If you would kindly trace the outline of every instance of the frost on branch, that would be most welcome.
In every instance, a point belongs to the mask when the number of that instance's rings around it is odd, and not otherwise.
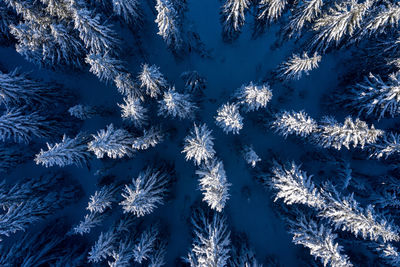
[[[95,13],[91,10],[84,8],[76,7],[72,7],[73,12],[74,28],[79,31],[79,36],[85,45],[86,48],[90,49],[91,54],[104,54],[108,51],[112,51],[119,47],[118,46],[119,40],[115,37],[116,33],[107,25],[101,22],[100,15]]]
[[[339,3],[335,3],[335,8],[329,8],[328,12],[323,15],[315,21],[313,28],[317,33],[310,44],[318,50],[326,51],[333,41],[337,47],[346,35],[351,36],[359,29],[366,13],[373,4],[374,1],[368,0],[359,3],[355,0],[348,0]]]
[[[271,23],[279,18],[282,14],[288,1],[285,0],[260,0],[258,4],[257,11],[257,20],[261,21],[263,23]]]
[[[121,73],[118,73],[114,80],[115,85],[120,93],[125,96],[135,98],[139,98],[143,100],[143,95],[140,89],[138,84],[135,82],[130,73],[123,72],[119,72]]]
[[[142,127],[147,125],[148,116],[147,115],[148,109],[144,107],[140,99],[128,96],[123,99],[125,103],[121,104],[117,104],[121,109],[122,114],[121,115],[122,118],[128,120],[133,123],[134,126],[138,128],[142,128]]]
[[[133,248],[133,255],[134,261],[140,264],[149,259],[155,248],[155,246],[159,233],[157,227],[153,226],[151,226],[148,228],[141,234]]]
[[[141,24],[142,20],[141,16],[143,16],[140,9],[140,5],[138,0],[112,0],[113,10],[114,13],[122,17],[128,24],[130,23],[137,24],[135,25]]]
[[[185,84],[185,90],[190,93],[192,93],[201,92],[206,86],[206,79],[200,75],[197,71],[186,71],[188,72],[183,72],[180,77],[182,78]]]
[[[230,196],[228,192],[229,188],[232,184],[228,183],[226,175],[222,161],[218,160],[214,158],[214,159],[202,165],[200,169],[195,172],[200,177],[199,181],[200,185],[200,189],[203,194],[203,200],[209,205],[211,209],[221,212]]]
[[[73,234],[77,234],[82,235],[90,233],[91,229],[101,224],[103,218],[97,213],[88,213],[90,214],[86,214],[83,221],[82,221],[77,225],[73,227],[72,232]]]
[[[102,261],[108,257],[112,255],[112,252],[115,248],[115,242],[117,237],[114,231],[110,230],[105,233],[106,234],[102,233],[100,234],[99,238],[92,247],[90,251],[89,250],[88,261],[89,263],[94,262],[92,263],[97,263]]]
[[[156,98],[161,94],[161,90],[167,87],[167,81],[159,70],[159,69],[160,68],[155,65],[150,66],[147,64],[143,64],[142,69],[138,77],[138,78],[140,82],[140,87],[146,89],[146,94],[153,98]]]
[[[95,108],[91,106],[78,104],[79,105],[72,106],[72,107],[68,109],[68,111],[70,115],[79,119],[84,120],[91,118],[98,113],[96,109]]]
[[[176,92],[174,86],[166,92],[164,92],[163,97],[159,102],[159,110],[158,115],[166,117],[169,116],[180,119],[194,119],[194,113],[197,109],[196,105],[192,102],[190,94],[183,94]]]
[[[254,150],[252,146],[245,146],[243,149],[243,156],[247,163],[248,164],[252,166],[253,168],[256,166],[257,162],[260,162],[261,160],[261,159]]]
[[[375,241],[380,240],[384,242],[391,241],[399,241],[400,237],[398,233],[398,227],[389,222],[381,214],[377,214],[371,205],[368,205],[366,209],[360,207],[357,201],[350,195],[346,197],[340,197],[333,187],[333,192],[324,191],[323,194],[326,200],[326,206],[318,215],[329,220],[335,227],[335,229],[340,229],[344,231],[349,231],[357,237],[360,233],[364,240],[368,238]],[[332,188],[332,186],[325,186],[325,188]]]
[[[163,141],[164,137],[164,135],[161,130],[160,127],[156,127],[152,126],[150,129],[146,130],[146,128],[143,132],[143,135],[135,138],[134,139],[132,143],[132,148],[138,150],[145,150],[151,147],[155,147],[155,146]]]
[[[378,252],[380,252],[379,256],[384,259],[385,262],[393,266],[399,266],[400,264],[400,254],[397,249],[397,248],[390,244],[381,244],[377,249]]]
[[[365,77],[364,82],[358,83],[351,89],[351,93],[346,100],[350,101],[348,107],[356,109],[358,111],[358,115],[375,116],[378,120],[387,116],[394,117],[398,116],[400,113],[400,74],[393,74],[389,75],[389,79],[385,82],[377,75],[370,74],[369,77]]]
[[[113,202],[117,201],[114,197],[114,195],[117,189],[118,188],[113,185],[106,185],[108,186],[104,186],[99,190],[95,191],[94,195],[90,196],[90,200],[87,207],[85,208],[88,210],[92,213],[103,213],[106,209],[111,208]]]
[[[131,241],[124,240],[126,241],[120,241],[119,243],[118,250],[113,250],[111,255],[113,259],[113,261],[112,262],[108,261],[108,263],[109,267],[127,267],[131,266],[130,260],[133,258],[133,251],[132,253],[133,245]]]
[[[157,0],[156,5],[157,15],[156,22],[159,30],[157,34],[161,36],[164,40],[168,46],[174,50],[179,50],[181,47],[183,42],[181,34],[181,26],[179,20],[178,14],[174,6],[172,1],[168,0]]]
[[[218,126],[222,128],[224,132],[228,134],[228,133],[232,132],[234,134],[239,134],[239,132],[243,127],[243,117],[240,115],[238,106],[235,104],[226,103],[217,110],[217,116],[215,117],[216,123]]]
[[[280,65],[278,72],[280,78],[287,80],[299,80],[302,76],[304,74],[308,75],[311,70],[318,68],[318,64],[321,60],[321,56],[316,53],[315,52],[313,56],[309,57],[305,51],[301,57],[295,54],[285,62]]]
[[[185,159],[189,160],[193,159],[195,164],[199,166],[202,162],[206,163],[215,156],[215,151],[213,147],[214,145],[213,141],[214,139],[211,134],[213,131],[208,129],[206,124],[199,125],[198,127],[195,123],[193,128],[188,136],[186,136],[184,140],[185,144],[182,153],[186,153]]]
[[[321,12],[321,8],[323,7],[323,0],[306,0],[301,2],[294,10],[292,14],[293,14],[289,19],[288,24],[284,28],[290,39],[294,35],[299,38],[301,35],[301,31],[307,24],[312,22],[319,16]]]
[[[384,1],[384,5],[379,6],[379,13],[369,17],[372,18],[368,21],[362,30],[362,33],[365,34],[372,35],[378,33],[383,33],[392,27],[392,28],[396,28],[399,26],[400,14],[400,5],[397,3],[393,4],[388,1]]]
[[[81,165],[87,164],[90,154],[87,150],[87,145],[88,137],[83,134],[84,133],[80,133],[74,138],[69,138],[64,134],[62,141],[53,145],[47,144],[47,152],[41,149],[39,153],[35,155],[34,161],[39,165],[40,164],[46,167],[51,167],[57,165],[63,167],[70,165],[83,166]]]
[[[319,191],[311,180],[312,176],[301,170],[299,166],[292,162],[290,168],[288,165],[287,167],[275,162],[272,171],[272,175],[271,180],[269,183],[272,188],[277,192],[275,197],[275,201],[279,199],[283,199],[283,202],[288,205],[297,204],[304,204],[316,208],[320,209],[325,206],[324,199],[319,192]]]
[[[236,91],[235,96],[240,104],[244,106],[246,111],[255,111],[261,108],[265,108],[272,97],[272,92],[268,84],[256,85],[251,82],[247,85],[243,85]]]
[[[53,86],[42,82],[31,79],[26,73],[21,73],[19,69],[16,69],[8,73],[4,73],[0,71],[0,103],[3,103],[7,106],[23,104],[30,106],[38,106],[47,105],[51,104],[56,97],[58,101],[60,97],[57,89]]]
[[[132,184],[128,185],[125,185],[122,195],[124,199],[123,201],[119,203],[122,207],[125,213],[131,213],[136,216],[139,217],[152,213],[157,207],[157,205],[160,205],[164,203],[164,198],[168,191],[168,185],[170,181],[168,174],[161,173],[161,172],[151,168],[147,168],[146,170],[141,172],[136,179],[132,179]]]
[[[289,111],[284,111],[275,115],[275,120],[271,123],[271,128],[276,129],[274,131],[285,138],[290,134],[294,134],[301,137],[308,137],[313,133],[317,131],[318,127],[317,123],[303,111],[297,112],[293,111],[287,112]]]
[[[223,37],[225,41],[231,41],[237,38],[245,22],[245,14],[247,10],[250,6],[250,0],[227,0],[222,7],[221,14],[221,19],[223,26]]]
[[[115,80],[119,73],[123,72],[125,68],[124,67],[121,61],[109,55],[109,53],[97,54],[92,52],[86,56],[85,61],[87,63],[90,65],[89,71],[96,75],[100,81],[105,81],[106,83],[111,82]]]
[[[374,157],[378,159],[383,158],[383,156],[386,160],[388,157],[392,157],[398,155],[400,152],[400,135],[397,133],[389,132],[391,133],[386,133],[383,137],[380,142],[373,144],[369,145],[371,152],[370,157]]]
[[[350,150],[351,143],[355,149],[355,147],[360,146],[362,150],[366,144],[373,144],[377,142],[378,138],[382,136],[385,133],[381,130],[375,129],[373,125],[369,128],[366,122],[360,120],[357,118],[354,122],[350,116],[346,118],[343,124],[336,123],[338,122],[330,117],[325,117],[322,122],[322,124],[320,127],[320,131],[316,137],[318,144],[324,147],[332,147],[338,150],[343,146]]]
[[[133,142],[133,138],[130,133],[123,129],[114,129],[113,123],[107,126],[106,130],[103,129],[98,132],[97,135],[92,135],[94,139],[88,143],[88,150],[94,153],[97,158],[103,158],[105,154],[109,157],[115,159],[124,157],[126,155],[130,157],[133,155],[133,151],[132,146]]]
[[[220,267],[227,266],[227,263],[230,257],[230,248],[231,244],[230,239],[230,232],[226,223],[226,219],[218,213],[214,213],[212,217],[208,218],[206,214],[202,211],[196,210],[191,219],[193,226],[194,237],[191,250],[188,254],[187,258],[184,258],[185,262],[189,263],[191,267],[204,266],[215,266]]]
[[[302,245],[310,249],[310,254],[317,259],[319,258],[324,266],[329,265],[333,267],[348,267],[353,266],[349,259],[347,255],[342,254],[343,248],[342,246],[335,242],[337,235],[333,233],[330,228],[328,228],[323,224],[318,225],[315,221],[311,219],[306,219],[303,215],[296,221],[290,221],[291,225],[291,232],[294,236],[293,237],[293,243]]]
[[[23,143],[29,143],[32,137],[35,136],[41,138],[50,136],[50,132],[54,132],[53,126],[50,125],[54,122],[43,117],[36,111],[29,114],[24,114],[23,108],[14,108],[5,112],[0,118],[0,140],[5,141],[13,138],[14,142]]]

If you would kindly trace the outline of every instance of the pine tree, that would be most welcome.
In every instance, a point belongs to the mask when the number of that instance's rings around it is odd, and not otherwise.
[[[189,135],[185,137],[184,141],[185,143],[182,153],[186,153],[185,159],[189,160],[193,159],[195,164],[199,166],[202,162],[206,163],[215,156],[215,151],[213,147],[214,143],[213,142],[214,138],[211,136],[212,131],[208,129],[206,124],[201,124],[203,125],[198,126],[194,123],[194,127],[191,131]]]
[[[314,119],[310,117],[303,111],[297,112],[293,111],[287,112],[289,111],[283,111],[275,114],[275,120],[271,124],[271,128],[275,129],[276,134],[277,133],[285,138],[290,134],[294,134],[301,137],[307,137],[318,130],[318,126]]]
[[[229,188],[231,185],[227,180],[226,174],[223,165],[222,161],[215,158],[209,162],[202,165],[200,169],[196,173],[200,177],[199,181],[200,185],[200,189],[203,193],[203,201],[207,202],[211,209],[221,212],[230,196],[228,192]]]
[[[323,194],[326,199],[326,207],[320,211],[319,216],[326,218],[335,226],[335,229],[340,229],[344,231],[349,231],[357,237],[360,233],[364,240],[368,238],[375,241],[380,240],[384,242],[391,241],[399,241],[400,237],[398,233],[398,227],[392,224],[380,214],[376,213],[371,205],[368,205],[365,209],[359,206],[359,203],[354,199],[353,195],[342,197],[333,188],[332,192],[324,191]],[[326,188],[332,188],[332,186],[323,186]]]
[[[200,75],[197,71],[185,71],[187,72],[183,72],[180,76],[183,80],[185,84],[185,89],[188,93],[192,93],[201,92],[206,86],[206,79]]]
[[[178,14],[173,4],[170,0],[157,0],[156,5],[157,17],[155,21],[157,24],[159,30],[157,34],[161,36],[167,44],[167,46],[174,50],[178,50],[182,47],[183,43],[181,31],[181,26],[179,22]]]
[[[140,236],[138,240],[137,244],[134,245],[133,250],[133,255],[134,261],[140,264],[149,259],[150,256],[154,249],[155,244],[157,240],[159,234],[158,230],[155,226],[151,226],[145,230]]]
[[[394,117],[400,114],[400,74],[393,74],[389,75],[389,79],[386,83],[377,75],[370,74],[367,78],[366,76],[363,83],[358,83],[351,88],[350,95],[344,101],[351,101],[347,106],[358,111],[358,115],[372,116],[376,116],[378,120],[387,116]]]
[[[90,65],[89,71],[96,75],[101,81],[109,82],[114,81],[120,72],[124,71],[124,66],[122,65],[122,61],[116,59],[109,55],[109,53],[100,54],[96,54],[92,52],[86,56],[85,61],[87,63]]]
[[[133,142],[133,138],[130,133],[123,129],[114,129],[113,123],[107,126],[106,130],[103,129],[98,132],[97,135],[92,135],[94,139],[88,143],[88,150],[94,153],[97,158],[103,158],[105,154],[109,157],[115,159],[124,157],[126,154],[129,158],[133,155],[133,151],[132,146]]]
[[[148,112],[148,109],[143,106],[141,100],[130,96],[123,98],[125,104],[116,104],[120,107],[122,112],[121,117],[132,122],[135,127],[141,128],[147,125],[148,123],[148,117],[146,113]]]
[[[397,248],[390,244],[382,244],[376,249],[380,252],[379,256],[384,259],[385,262],[393,266],[399,266],[400,262],[400,253],[399,253]]]
[[[194,113],[197,109],[194,103],[193,103],[189,94],[183,94],[176,92],[174,86],[167,91],[163,93],[163,97],[159,102],[159,109],[158,116],[168,117],[169,116],[174,118],[183,119],[194,119]]]
[[[322,122],[322,124],[320,127],[320,133],[316,135],[317,143],[323,147],[332,147],[338,150],[340,150],[343,146],[350,150],[351,143],[355,149],[355,147],[360,146],[362,150],[366,144],[373,144],[377,142],[378,138],[382,136],[385,133],[381,130],[375,129],[373,125],[369,128],[366,122],[360,120],[357,118],[354,122],[350,116],[346,118],[343,124],[339,124],[333,118],[329,117],[325,117]]]
[[[149,259],[148,267],[161,267],[165,265],[165,259],[167,246],[166,242],[160,241],[162,242],[158,242],[155,249],[154,249],[152,254],[150,254]]]
[[[317,32],[312,41],[311,46],[315,47],[317,50],[326,51],[333,41],[337,47],[346,35],[351,36],[359,29],[366,13],[373,4],[373,0],[367,0],[363,2],[359,3],[355,0],[347,0],[339,3],[335,3],[335,8],[329,8],[328,12],[323,15],[315,21],[313,28]]]
[[[222,12],[221,19],[223,26],[223,38],[227,41],[231,41],[237,38],[245,22],[245,14],[247,10],[250,6],[250,0],[227,0],[222,7],[221,14]]]
[[[49,84],[31,79],[26,73],[22,73],[19,69],[15,69],[8,73],[2,73],[0,70],[0,103],[3,103],[7,106],[19,105],[23,104],[29,106],[37,106],[50,105],[55,99],[60,100],[60,94],[57,89],[53,86]]]
[[[94,195],[90,195],[90,200],[87,207],[85,208],[88,210],[92,213],[104,213],[104,211],[112,206],[112,203],[116,201],[116,199],[114,195],[117,189],[117,187],[113,185],[108,185],[100,188],[100,190],[95,191]]]
[[[287,0],[260,0],[257,7],[257,15],[256,19],[258,20],[255,22],[263,26],[260,27],[265,27],[265,26],[261,24],[271,23],[279,18],[282,14],[284,9],[285,9],[287,2]]]
[[[114,261],[112,262],[108,261],[108,263],[109,267],[127,267],[132,266],[130,262],[133,257],[133,245],[131,241],[121,241],[118,246],[118,250],[113,250],[111,255]]]
[[[102,261],[108,257],[109,256],[111,256],[115,246],[114,244],[116,240],[116,235],[114,231],[110,230],[105,233],[101,233],[98,239],[92,247],[90,251],[89,250],[88,261],[89,263],[94,262],[92,263],[97,263]]]
[[[76,137],[71,139],[64,135],[62,141],[53,145],[47,144],[47,152],[41,149],[39,153],[35,155],[35,159],[34,160],[38,165],[41,164],[46,167],[51,167],[55,165],[62,167],[74,164],[74,165],[79,166],[86,164],[91,154],[87,150],[87,144],[88,138],[83,133],[79,133]]]
[[[324,266],[327,266],[328,264],[333,267],[348,267],[353,266],[349,259],[347,255],[342,254],[343,248],[342,246],[335,242],[337,235],[332,233],[332,230],[328,228],[322,224],[317,224],[313,219],[306,219],[303,215],[296,221],[291,221],[291,232],[294,236],[293,237],[293,242],[304,246],[310,249],[310,254],[317,259],[319,258]]]
[[[94,115],[98,114],[98,113],[95,107],[90,106],[86,105],[79,104],[69,108],[68,111],[70,115],[79,119],[84,120],[92,118]]]
[[[158,207],[156,206],[164,203],[164,197],[168,191],[167,187],[170,181],[169,176],[151,168],[147,168],[146,170],[141,172],[136,179],[132,179],[132,185],[125,185],[122,195],[124,200],[118,204],[123,206],[124,213],[133,213],[134,216],[140,217],[151,213]]]
[[[278,71],[279,75],[278,76],[283,79],[288,80],[292,79],[297,80],[301,78],[304,73],[308,75],[310,70],[317,68],[319,63],[322,57],[316,53],[310,58],[305,51],[301,57],[295,54],[287,61],[281,64]]]
[[[91,229],[101,224],[103,217],[97,213],[91,213],[85,215],[84,220],[82,221],[77,225],[73,227],[72,232],[73,234],[77,234],[82,235],[90,233]]]
[[[116,33],[107,25],[101,22],[101,19],[99,14],[94,13],[86,8],[72,7],[73,12],[73,16],[74,28],[79,31],[79,36],[85,45],[86,48],[90,50],[91,54],[103,54],[109,51],[112,51],[118,48],[119,41],[116,37]]]
[[[217,116],[215,117],[216,123],[218,126],[222,128],[224,132],[228,134],[228,133],[232,132],[234,134],[239,134],[239,132],[243,127],[243,121],[242,123],[243,117],[240,115],[239,110],[237,104],[233,104],[227,103],[220,107],[217,111]]]
[[[248,164],[252,166],[252,168],[256,167],[257,162],[260,162],[261,160],[261,159],[254,150],[252,146],[245,146],[242,151],[243,157],[247,163]]]
[[[132,148],[138,150],[145,150],[151,148],[149,147],[154,147],[158,144],[162,142],[164,138],[164,135],[159,127],[155,127],[153,125],[150,129],[146,130],[146,128],[143,132],[143,135],[138,137],[134,138],[132,145]]]
[[[155,65],[149,66],[148,64],[144,64],[143,63],[141,72],[138,77],[138,78],[140,82],[140,87],[146,89],[146,94],[153,98],[157,98],[161,93],[161,90],[167,87],[167,81],[159,70],[159,69],[160,68]]]
[[[23,114],[25,113],[22,108],[14,108],[7,111],[0,118],[0,140],[5,141],[13,138],[14,142],[23,143],[29,143],[33,136],[41,138],[50,136],[51,131],[54,135],[55,130],[53,126],[50,125],[54,122],[50,119],[42,117],[37,111],[27,114]]]
[[[115,85],[120,93],[128,97],[137,98],[139,98],[143,100],[143,95],[140,89],[138,84],[135,82],[130,73],[122,72],[119,72],[114,80]]]
[[[227,266],[227,262],[230,256],[230,232],[227,226],[225,217],[217,213],[213,214],[212,218],[207,218],[203,211],[196,211],[191,220],[193,225],[194,237],[191,250],[188,254],[187,258],[183,259],[192,267],[203,266],[213,266],[220,267]]]
[[[400,135],[397,133],[389,132],[391,133],[386,133],[383,137],[380,142],[373,144],[370,145],[371,152],[370,157],[374,157],[378,159],[382,158],[383,157],[386,159],[390,157],[392,157],[399,154],[400,152]]]
[[[397,3],[391,3],[388,1],[383,3],[385,6],[380,5],[378,13],[372,15],[370,21],[366,22],[365,26],[362,30],[362,35],[366,34],[371,35],[378,33],[382,33],[386,32],[389,28],[396,28],[399,26],[400,16],[400,5]]]
[[[122,17],[128,23],[132,23],[138,25],[142,23],[142,18],[141,20],[142,13],[140,9],[140,5],[138,0],[112,0],[113,9],[114,13]]]
[[[272,97],[272,92],[268,84],[258,85],[253,84],[251,81],[248,85],[243,85],[236,91],[235,96],[238,100],[241,105],[243,105],[246,111],[255,111],[261,108],[265,108]]]
[[[312,22],[321,14],[321,10],[324,4],[322,0],[304,0],[299,2],[298,6],[295,8],[290,18],[288,24],[284,28],[285,32],[286,32],[290,38],[295,35],[298,39],[301,35],[301,32],[305,25]]]
[[[273,189],[277,191],[274,201],[279,199],[283,199],[283,202],[288,205],[297,204],[304,204],[316,208],[320,209],[325,206],[325,202],[324,198],[311,180],[312,176],[301,170],[299,166],[292,162],[290,167],[288,166],[286,167],[276,162],[275,161],[272,171],[272,175],[271,180],[272,181],[268,182]]]

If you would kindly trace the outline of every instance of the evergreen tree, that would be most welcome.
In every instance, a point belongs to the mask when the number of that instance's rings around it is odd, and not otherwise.
[[[218,126],[222,128],[224,132],[228,134],[228,133],[232,132],[234,134],[239,134],[239,132],[243,127],[243,121],[242,123],[243,117],[240,115],[239,110],[237,104],[233,104],[227,103],[220,107],[217,111],[217,116],[215,117],[216,123]]]
[[[164,203],[164,197],[168,191],[167,187],[170,181],[170,179],[168,175],[154,169],[148,168],[146,170],[141,172],[136,179],[132,179],[132,185],[125,185],[122,195],[124,200],[119,204],[123,206],[124,213],[133,213],[134,216],[140,217],[152,213],[157,206]]]
[[[176,51],[180,49],[183,45],[183,41],[181,31],[181,26],[179,22],[178,14],[173,4],[170,0],[157,0],[156,5],[157,17],[155,21],[157,24],[159,30],[157,34],[161,36],[169,47]]]
[[[195,164],[199,166],[202,162],[206,163],[215,156],[215,151],[213,147],[214,143],[213,142],[214,138],[211,135],[212,131],[208,129],[206,124],[199,125],[198,127],[195,123],[193,128],[188,136],[186,136],[184,140],[185,144],[182,153],[186,153],[185,159],[189,160],[193,159]]]
[[[154,127],[153,125],[150,129],[146,130],[146,128],[143,132],[143,135],[138,137],[134,138],[132,145],[132,148],[138,150],[145,150],[151,147],[155,147],[155,146],[163,141],[164,137],[164,135],[159,127]]]
[[[95,191],[94,195],[90,196],[90,200],[86,209],[90,211],[92,213],[103,213],[106,209],[111,208],[113,202],[117,201],[114,197],[114,195],[117,189],[117,187],[113,185],[107,185],[109,186],[104,186],[100,188],[100,190]]]
[[[51,132],[54,134],[55,129],[52,125],[53,121],[50,119],[42,117],[37,111],[33,112],[29,114],[23,114],[25,113],[22,108],[12,109],[5,112],[0,118],[0,140],[5,141],[13,138],[14,142],[23,143],[29,143],[33,136],[41,138],[45,137],[49,137]]]
[[[70,115],[79,119],[84,120],[92,118],[94,115],[98,114],[97,110],[94,107],[86,105],[79,104],[69,108],[68,111]]]
[[[194,237],[191,250],[188,254],[187,258],[183,259],[192,267],[203,266],[213,266],[220,267],[227,266],[227,262],[230,256],[230,232],[227,226],[225,217],[217,213],[215,213],[211,218],[207,218],[203,211],[196,211],[191,219],[193,226]]]
[[[246,11],[250,6],[250,0],[227,0],[222,7],[222,14],[221,19],[223,26],[223,36],[224,40],[229,41],[233,40],[237,38],[245,22],[245,15]]]
[[[180,77],[182,78],[185,84],[185,90],[189,93],[201,92],[206,86],[206,79],[200,75],[197,71],[186,71],[188,72],[183,72]]]
[[[307,137],[318,130],[318,126],[314,119],[310,117],[303,111],[297,112],[293,111],[287,112],[289,111],[283,111],[275,114],[275,120],[271,124],[271,128],[275,129],[275,132],[281,135],[285,138],[290,134],[294,134],[301,137]]]
[[[158,229],[154,226],[150,226],[141,234],[133,248],[133,255],[134,261],[140,264],[149,259],[150,256],[153,251],[159,234]]]
[[[293,237],[293,242],[296,244],[300,244],[310,249],[310,254],[317,259],[319,258],[324,266],[329,265],[333,267],[349,267],[354,265],[349,261],[349,259],[347,255],[342,254],[343,248],[342,246],[335,242],[337,235],[332,233],[332,230],[328,228],[323,224],[317,224],[313,219],[306,219],[303,215],[296,221],[291,221],[291,232],[294,236]]]
[[[112,251],[113,251],[115,246],[115,242],[117,237],[114,231],[110,230],[105,233],[102,232],[97,240],[94,245],[89,252],[88,258],[88,262],[91,263],[91,262],[96,263],[103,261],[103,260],[112,255]]]
[[[256,167],[257,162],[260,162],[261,160],[261,158],[257,155],[252,146],[245,146],[243,149],[242,154],[243,152],[243,157],[247,163],[248,164],[252,166],[252,168]]]
[[[147,64],[143,64],[142,67],[141,73],[140,73],[138,78],[140,82],[140,87],[146,89],[146,94],[147,94],[151,97],[156,98],[161,94],[161,90],[166,87],[167,87],[167,81],[159,70],[159,69],[160,68],[155,65],[150,66]]]
[[[121,109],[122,112],[121,117],[132,122],[135,127],[141,128],[147,125],[148,123],[148,117],[146,113],[148,112],[148,109],[144,107],[139,99],[128,96],[123,99],[124,100],[124,104],[117,104]]]
[[[98,132],[97,135],[92,135],[94,139],[88,143],[88,150],[94,153],[97,158],[103,158],[105,154],[109,157],[115,159],[124,157],[126,155],[130,158],[133,154],[132,144],[133,142],[133,138],[130,133],[123,129],[114,129],[113,123],[107,126],[106,130],[103,129]]]
[[[248,85],[243,85],[236,91],[235,95],[241,105],[243,105],[246,111],[255,111],[261,108],[265,108],[272,97],[272,92],[268,84],[258,85],[253,84],[251,81]]]
[[[170,116],[171,117],[181,119],[194,119],[194,113],[197,108],[194,103],[193,103],[189,94],[183,94],[176,92],[174,86],[167,91],[163,93],[163,97],[159,102],[159,110],[158,115],[166,117]]]
[[[89,71],[96,75],[101,81],[105,81],[107,83],[115,80],[119,73],[124,70],[124,66],[123,66],[121,61],[114,58],[107,53],[101,54],[90,53],[86,57],[84,61],[90,65]]]
[[[142,21],[141,16],[142,18],[142,13],[140,9],[140,5],[138,0],[112,0],[113,9],[114,13],[122,17],[128,23],[132,23],[137,25],[141,24]]]
[[[370,157],[374,157],[378,159],[382,158],[383,157],[386,159],[390,157],[392,157],[399,154],[400,152],[400,135],[397,133],[389,132],[391,133],[386,133],[380,141],[380,142],[373,144],[370,145],[371,152]]]
[[[380,119],[387,116],[394,117],[400,114],[400,74],[390,74],[387,82],[385,82],[378,76],[371,74],[367,77],[365,77],[364,82],[358,83],[351,88],[351,92],[349,96],[344,99],[350,102],[347,106],[358,111],[358,115],[374,116]]]
[[[79,133],[76,137],[71,139],[64,135],[62,141],[53,145],[47,144],[47,152],[42,149],[37,153],[34,160],[38,165],[41,164],[47,167],[51,167],[55,165],[62,167],[70,165],[82,166],[83,164],[87,164],[90,154],[87,150],[87,145],[88,137],[81,133]]]
[[[91,213],[85,215],[84,220],[82,221],[77,225],[73,227],[72,232],[73,234],[77,234],[82,235],[90,233],[91,229],[101,224],[103,217],[97,213]]]
[[[289,81],[290,79],[299,80],[305,72],[307,76],[311,70],[317,68],[319,63],[322,57],[316,53],[310,58],[305,51],[301,57],[295,54],[287,61],[281,64],[278,71],[279,73],[279,77]]]
[[[196,171],[196,174],[199,175],[200,189],[203,193],[203,201],[207,202],[211,209],[221,212],[230,196],[228,192],[229,188],[231,185],[227,180],[226,174],[222,162],[214,158],[214,159],[206,163],[201,166],[200,170]]]

